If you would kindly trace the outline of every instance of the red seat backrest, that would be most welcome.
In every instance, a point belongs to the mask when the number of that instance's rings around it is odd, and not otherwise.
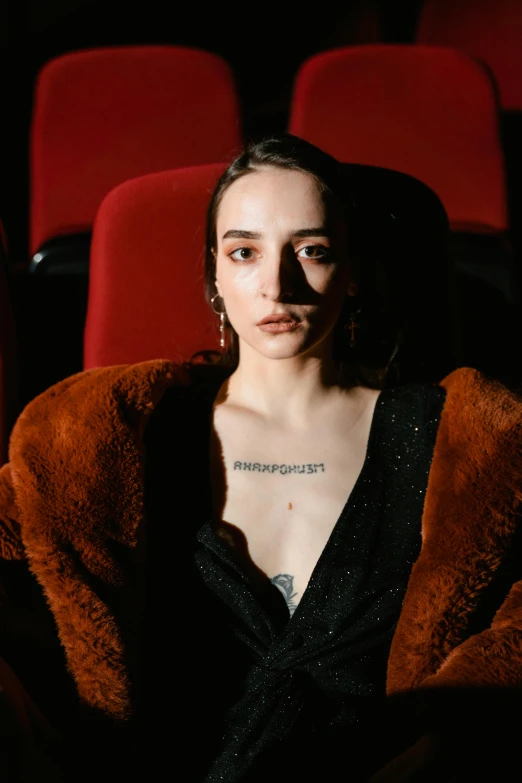
[[[488,66],[498,86],[502,109],[522,111],[522,3],[518,0],[426,0],[419,14],[415,39],[418,44],[440,45],[459,49],[480,60]]]
[[[155,46],[118,46],[80,51],[62,55],[46,63],[40,71],[35,84],[30,144],[30,252],[32,256],[47,241],[61,235],[90,231],[101,200],[114,187],[128,179],[166,169],[223,161],[235,153],[243,141],[238,94],[232,71],[226,61],[216,54],[186,47],[159,45]]]
[[[343,47],[312,56],[303,63],[296,73],[289,115],[289,131],[310,141],[342,160],[385,167],[412,175],[424,182],[436,192],[446,209],[452,229],[499,232],[508,229],[508,217],[504,159],[498,123],[498,108],[493,84],[482,66],[465,54],[446,48],[396,44],[370,45]]]
[[[177,361],[187,360],[198,350],[219,350],[218,320],[204,298],[204,252],[206,211],[212,189],[226,166],[214,164],[165,171],[133,179],[116,187],[103,200],[95,220],[92,238],[87,314],[84,335],[84,368],[142,361],[155,358],[167,358]]]

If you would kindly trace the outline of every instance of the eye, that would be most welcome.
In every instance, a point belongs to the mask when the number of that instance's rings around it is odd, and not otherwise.
[[[326,262],[331,260],[331,253],[330,248],[323,245],[308,245],[299,249],[297,253],[298,257],[319,262]]]
[[[253,259],[255,254],[252,248],[246,246],[237,248],[228,254],[231,259],[238,262],[243,261],[249,261]]]

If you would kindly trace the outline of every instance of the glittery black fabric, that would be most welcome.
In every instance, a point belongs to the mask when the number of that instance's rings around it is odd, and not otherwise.
[[[387,658],[411,569],[420,550],[422,510],[437,429],[445,394],[441,387],[416,384],[381,391],[373,417],[366,458],[358,479],[318,561],[297,609],[291,617],[281,592],[268,581],[264,591],[244,572],[208,518],[194,529],[198,615],[212,639],[211,671],[200,680],[202,705],[201,742],[192,780],[208,783],[262,782],[270,775],[300,775],[305,781],[327,776],[331,780],[362,781],[415,738],[416,727],[389,711],[385,694]],[[201,393],[199,402],[209,415],[200,417],[199,445],[206,442],[213,393]],[[202,514],[209,508],[209,493],[203,488],[196,504]],[[198,459],[193,440],[189,456]]]

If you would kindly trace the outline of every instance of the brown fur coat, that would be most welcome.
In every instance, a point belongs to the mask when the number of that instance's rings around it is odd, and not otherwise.
[[[11,436],[9,462],[0,469],[0,580],[3,562],[26,559],[50,608],[81,701],[116,721],[126,720],[133,712],[131,684],[122,632],[132,608],[133,587],[145,522],[143,488],[144,464],[143,432],[149,416],[169,385],[191,383],[183,368],[168,361],[160,360],[86,371],[60,382],[30,403],[19,417]],[[522,401],[510,391],[469,368],[454,371],[441,382],[447,393],[437,438],[424,507],[422,549],[411,576],[389,658],[387,690],[390,695],[437,689],[518,689],[522,688],[522,563],[516,555],[522,497]]]

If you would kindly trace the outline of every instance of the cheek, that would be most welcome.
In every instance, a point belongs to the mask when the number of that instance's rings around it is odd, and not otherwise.
[[[223,274],[219,277],[225,299],[229,298],[231,300],[249,298],[254,297],[259,289],[257,270],[255,266],[246,266],[230,267],[227,269],[223,270]]]
[[[336,267],[313,267],[312,265],[306,275],[308,284],[316,291],[324,296],[338,298],[341,291],[343,298],[348,286],[350,278],[347,269]]]

